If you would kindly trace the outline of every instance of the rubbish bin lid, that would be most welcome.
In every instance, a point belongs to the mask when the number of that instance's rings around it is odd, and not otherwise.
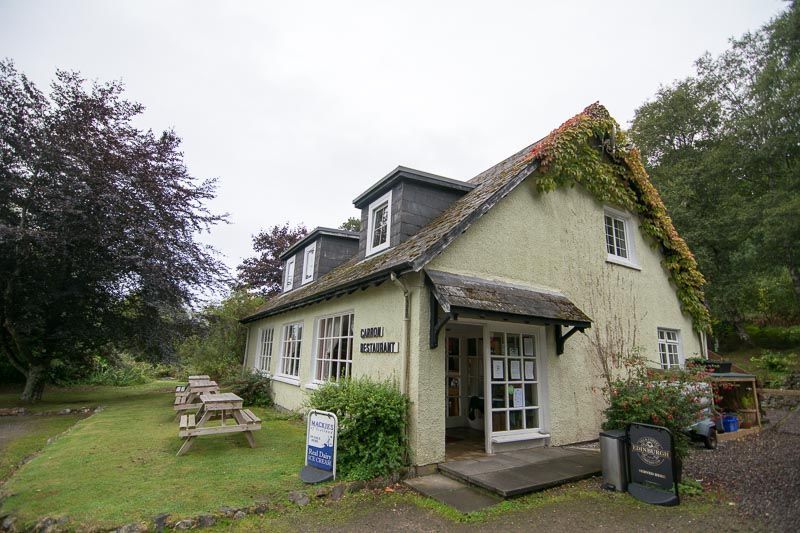
[[[626,435],[626,431],[622,429],[617,430],[609,430],[600,432],[600,436],[619,440],[620,439],[624,439]]]

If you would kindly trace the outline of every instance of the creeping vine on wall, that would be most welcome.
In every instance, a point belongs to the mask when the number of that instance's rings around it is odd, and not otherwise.
[[[696,330],[710,332],[711,324],[709,312],[704,302],[703,288],[705,281],[689,248],[677,232],[656,189],[652,184],[642,164],[638,150],[632,146],[616,122],[604,107],[596,102],[556,129],[534,147],[526,159],[539,161],[536,185],[539,192],[550,192],[560,187],[581,184],[601,202],[619,206],[639,215],[643,232],[652,238],[654,246],[660,247],[663,257],[662,263],[669,272],[684,311],[691,316]]]

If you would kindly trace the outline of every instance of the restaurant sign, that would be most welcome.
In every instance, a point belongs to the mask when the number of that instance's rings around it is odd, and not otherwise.
[[[679,501],[676,479],[677,475],[673,435],[666,427],[634,423],[628,426],[627,430],[629,477],[628,493],[644,502],[661,505],[677,505]]]
[[[366,342],[360,343],[360,353],[399,353],[399,343],[394,341],[378,341],[374,342]],[[382,338],[384,334],[384,327],[368,327],[360,329],[360,335],[362,339]]]
[[[335,478],[336,470],[336,452],[338,428],[338,419],[334,413],[316,410],[312,410],[308,413],[307,421],[306,459],[305,466],[301,472],[301,478],[307,483],[316,483]]]

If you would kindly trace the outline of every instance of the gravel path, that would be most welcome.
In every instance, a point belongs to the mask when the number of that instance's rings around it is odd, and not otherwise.
[[[776,425],[770,426],[759,434],[736,441],[720,443],[716,451],[694,449],[684,465],[684,476],[702,480],[704,485],[711,484],[721,487],[742,512],[767,523],[772,531],[797,531],[800,520],[800,410],[796,410],[783,417],[775,417]]]

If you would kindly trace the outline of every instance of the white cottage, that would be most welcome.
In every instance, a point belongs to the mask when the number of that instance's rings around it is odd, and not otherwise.
[[[488,453],[511,449],[568,444],[596,439],[603,410],[601,369],[596,351],[603,343],[641,349],[656,367],[680,366],[691,355],[705,355],[704,326],[688,298],[702,293],[685,281],[695,262],[663,212],[659,220],[649,218],[661,202],[642,172],[637,182],[620,178],[619,187],[632,187],[628,206],[602,201],[581,183],[542,192],[543,163],[560,140],[588,125],[613,123],[604,108],[595,103],[545,138],[465,182],[399,166],[355,198],[354,205],[362,211],[362,232],[356,233],[319,227],[285,252],[284,292],[243,321],[249,328],[245,366],[272,375],[275,404],[290,409],[300,409],[308,391],[327,381],[360,376],[394,380],[410,400],[409,436],[414,466],[443,462],[449,442],[468,443]],[[617,155],[630,149],[616,145],[619,136],[614,127],[599,134],[594,127],[583,142],[602,159],[629,171]],[[652,238],[654,220],[667,236]]]

